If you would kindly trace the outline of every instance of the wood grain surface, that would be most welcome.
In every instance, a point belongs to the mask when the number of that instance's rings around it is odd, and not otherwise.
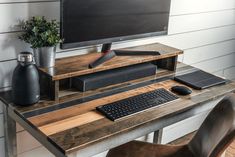
[[[226,85],[219,86],[204,90],[196,90],[192,89],[193,91],[192,95],[188,96],[181,96],[181,98],[173,102],[168,103],[163,105],[129,117],[116,122],[111,121],[95,112],[95,107],[101,105],[127,98],[136,95],[157,89],[162,87],[168,90],[174,85],[178,85],[179,83],[172,80],[169,80],[158,83],[117,94],[80,104],[67,108],[50,112],[36,116],[28,118],[29,121],[57,144],[64,149],[66,153],[70,153],[76,150],[78,150],[90,145],[92,141],[94,142],[105,139],[125,131],[133,129],[143,124],[148,123],[167,116],[174,114],[178,114],[183,111],[210,100],[212,100],[224,94],[235,90],[235,83],[231,83]],[[89,118],[87,114],[90,116]]]
[[[93,111],[89,111],[89,112],[75,116],[69,118],[63,119],[52,123],[46,124],[48,125],[44,125],[40,127],[39,126],[39,131],[40,130],[48,136],[62,131],[70,129],[74,127],[83,125],[98,120],[102,118],[104,118],[104,116],[97,112]]]
[[[88,65],[103,55],[100,53],[93,53],[89,54],[70,57],[65,58],[61,59],[57,59],[55,67],[47,69],[39,69],[42,71],[46,74],[50,76],[53,80],[59,80],[76,76],[85,75],[83,74],[88,74],[105,70],[117,68],[135,64],[147,62],[161,59],[163,58],[176,56],[183,53],[183,51],[178,49],[174,48],[161,44],[155,43],[157,44],[153,44],[147,45],[128,48],[128,50],[144,50],[148,51],[152,50],[160,52],[161,55],[138,56],[117,56],[110,60],[95,68],[91,69],[88,68]]]
[[[172,80],[173,81],[167,81],[150,85],[149,86],[136,89],[129,91],[124,92],[119,94],[113,95],[92,101],[72,106],[64,109],[58,110],[40,115],[29,118],[30,121],[35,125],[39,127],[47,124],[56,122],[62,119],[68,119],[74,116],[86,113],[87,112],[94,110],[98,106],[103,105],[126,98],[155,90],[158,88],[164,88],[170,90],[171,86],[175,85],[179,85],[181,83],[176,82]],[[191,89],[195,92],[191,95],[194,95],[200,91],[198,91]]]
[[[166,70],[163,70],[159,69],[156,75],[157,76],[148,77],[131,81],[130,81],[123,83],[102,88],[96,89],[98,90],[93,90],[85,92],[81,92],[75,91],[74,94],[69,93],[70,95],[65,96],[57,101],[47,100],[43,100],[38,103],[31,106],[25,107],[15,106],[17,105],[12,104],[15,109],[22,114],[43,109],[45,109],[45,111],[48,107],[52,107],[55,106],[55,108],[58,108],[57,105],[62,103],[71,101],[79,99],[88,97],[102,93],[108,93],[114,90],[115,90],[126,87],[135,85],[136,84],[141,84],[141,83],[157,79],[159,79],[167,77],[172,77],[177,73],[178,74],[182,74],[190,72],[195,70],[195,68],[186,65],[182,63],[178,63],[177,66],[176,73],[174,72]],[[4,99],[8,97],[9,101],[5,103],[10,103],[10,96],[8,96],[12,94],[8,93],[4,92],[5,93],[1,93],[0,95],[3,95]]]
[[[174,85],[178,85],[181,84],[171,79],[174,75],[189,73],[195,70],[195,68],[179,63],[175,73],[167,71],[162,71],[156,75],[156,76],[133,81],[115,86],[108,87],[82,94],[71,97],[64,98],[57,101],[52,101],[44,100],[37,104],[27,107],[19,107],[11,103],[10,92],[0,93],[1,99],[8,104],[10,109],[26,122],[37,132],[42,135],[66,155],[83,149],[97,143],[108,139],[111,137],[120,135],[132,130],[137,129],[148,124],[154,123],[162,119],[171,117],[180,114],[216,99],[220,98],[226,94],[235,91],[235,82],[231,81],[224,85],[217,86],[203,90],[196,90],[192,89],[193,93],[187,96],[180,96],[180,99],[174,101],[145,111],[129,117],[120,120],[116,122],[111,121],[95,110],[97,106],[106,104],[133,96],[160,88],[164,88],[168,90]]]

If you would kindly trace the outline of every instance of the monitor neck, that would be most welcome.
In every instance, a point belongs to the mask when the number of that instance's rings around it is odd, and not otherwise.
[[[102,45],[101,53],[106,53],[110,51],[111,49],[112,43],[107,43]]]

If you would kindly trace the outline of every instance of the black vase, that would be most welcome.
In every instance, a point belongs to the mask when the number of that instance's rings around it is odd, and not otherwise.
[[[39,76],[37,68],[33,62],[33,56],[31,53],[27,52],[23,52],[19,54],[18,59],[18,64],[13,73],[12,82],[12,93],[13,103],[17,105],[26,106],[28,106],[37,103],[40,99],[40,91],[39,80]]]

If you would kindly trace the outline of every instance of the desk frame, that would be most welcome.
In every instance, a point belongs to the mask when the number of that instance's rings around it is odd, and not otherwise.
[[[3,108],[4,114],[4,126],[5,142],[5,156],[8,157],[16,157],[17,155],[17,149],[16,132],[16,121],[11,118],[8,114],[8,106],[7,108],[4,104]]]
[[[94,144],[79,151],[72,155],[78,154],[82,157],[87,157],[98,154],[105,151],[143,136],[148,134],[154,132],[154,141],[152,142],[158,143],[161,141],[161,137],[162,129],[165,127],[191,117],[211,110],[221,98],[217,99],[197,106],[191,109],[187,110],[182,113],[155,121],[154,123],[146,124],[142,126],[132,130],[128,130],[128,132],[115,136],[101,142]],[[4,111],[5,133],[5,157],[17,157],[16,134],[16,122],[23,126],[26,130],[35,135],[33,129],[17,115],[6,107],[4,107]],[[50,143],[45,140],[43,136],[33,136],[57,157],[67,157],[59,151]]]

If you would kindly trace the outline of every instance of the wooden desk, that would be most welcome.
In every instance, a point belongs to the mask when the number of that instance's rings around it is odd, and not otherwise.
[[[94,107],[122,99],[159,88],[163,87],[169,90],[172,85],[180,84],[170,79],[176,74],[180,74],[192,72],[196,68],[179,63],[175,72],[163,71],[157,74],[158,80],[156,77],[150,77],[100,89],[83,96],[80,95],[77,99],[71,100],[68,98],[58,101],[44,101],[29,107],[18,107],[11,103],[10,92],[5,92],[0,94],[1,99],[5,105],[6,134],[7,148],[6,154],[13,157],[16,152],[16,144],[15,121],[21,125],[34,137],[39,141],[50,151],[58,157],[65,157],[76,152],[82,157],[87,157],[99,153],[160,129],[169,125],[177,122],[205,111],[211,110],[215,104],[213,102],[219,99],[228,93],[235,91],[235,82],[229,82],[225,85],[218,86],[203,90],[194,90],[190,96],[181,96],[178,100],[130,117],[116,122],[112,122],[96,111]]]

